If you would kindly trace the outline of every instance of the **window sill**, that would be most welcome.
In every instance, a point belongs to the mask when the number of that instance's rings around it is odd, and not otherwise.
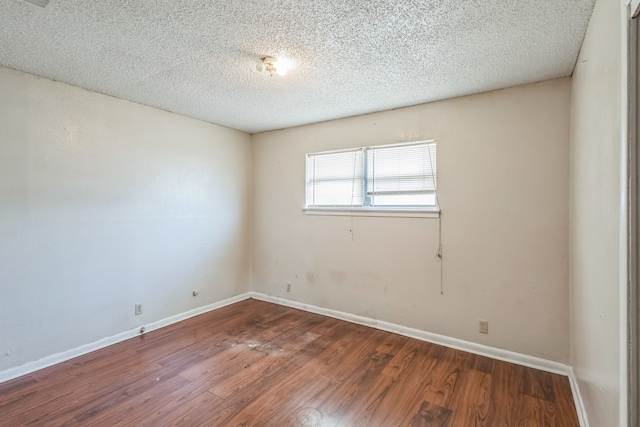
[[[318,215],[341,216],[357,216],[388,217],[426,218],[439,218],[440,214],[440,210],[431,210],[387,209],[365,209],[333,208],[304,208],[303,210],[306,215]]]

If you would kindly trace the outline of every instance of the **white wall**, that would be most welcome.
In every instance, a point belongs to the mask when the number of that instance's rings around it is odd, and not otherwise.
[[[620,307],[619,301],[620,261],[624,255],[620,253],[620,227],[621,185],[620,180],[621,148],[621,8],[619,0],[597,0],[572,80],[571,145],[571,325],[571,359],[591,426],[613,426],[619,423],[620,353],[619,327]]]
[[[247,291],[249,286],[250,135],[7,69],[0,68],[0,371]],[[134,317],[134,303],[144,303],[144,315]],[[200,290],[197,299],[191,296],[192,289]]]
[[[253,135],[253,290],[327,308],[352,313],[561,362],[569,362],[568,224],[570,79],[562,79],[397,110]],[[439,192],[442,212],[444,294],[440,295],[440,265],[436,261],[438,221],[433,219],[315,216],[302,213],[305,197],[305,153],[333,149],[430,138],[438,139]],[[490,320],[490,334],[484,335],[478,333],[478,319]],[[292,282],[292,293],[286,293],[286,281]]]

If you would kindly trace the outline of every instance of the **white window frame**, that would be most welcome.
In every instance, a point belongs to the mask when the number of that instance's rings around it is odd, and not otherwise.
[[[367,200],[363,201],[363,206],[336,207],[324,206],[307,206],[307,200],[308,182],[310,178],[308,175],[309,171],[308,164],[305,162],[305,206],[303,210],[306,215],[356,216],[400,217],[438,218],[440,214],[440,208],[437,195],[437,183],[434,192],[436,199],[436,204],[434,207],[394,206],[387,207],[375,206],[366,206]],[[365,166],[363,169],[363,186],[365,193],[367,186],[367,150],[391,147],[398,147],[425,144],[435,144],[436,140],[422,140],[400,143],[389,144],[319,152],[309,153],[304,157],[307,162],[310,155],[339,153],[363,150],[363,159]],[[437,182],[437,158],[436,160],[436,184]]]

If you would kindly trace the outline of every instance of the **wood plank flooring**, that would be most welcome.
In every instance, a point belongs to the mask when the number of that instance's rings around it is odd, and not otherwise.
[[[289,308],[250,299],[170,326],[8,382],[0,384],[0,426],[12,426],[269,426],[579,426],[568,380],[564,377]]]

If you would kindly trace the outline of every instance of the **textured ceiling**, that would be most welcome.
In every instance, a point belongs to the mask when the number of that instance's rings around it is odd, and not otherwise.
[[[173,0],[52,0],[45,9],[21,0],[0,1],[0,65],[252,133],[378,111],[571,75],[595,0]],[[255,67],[260,56],[288,57],[296,66],[285,78],[257,72]]]

